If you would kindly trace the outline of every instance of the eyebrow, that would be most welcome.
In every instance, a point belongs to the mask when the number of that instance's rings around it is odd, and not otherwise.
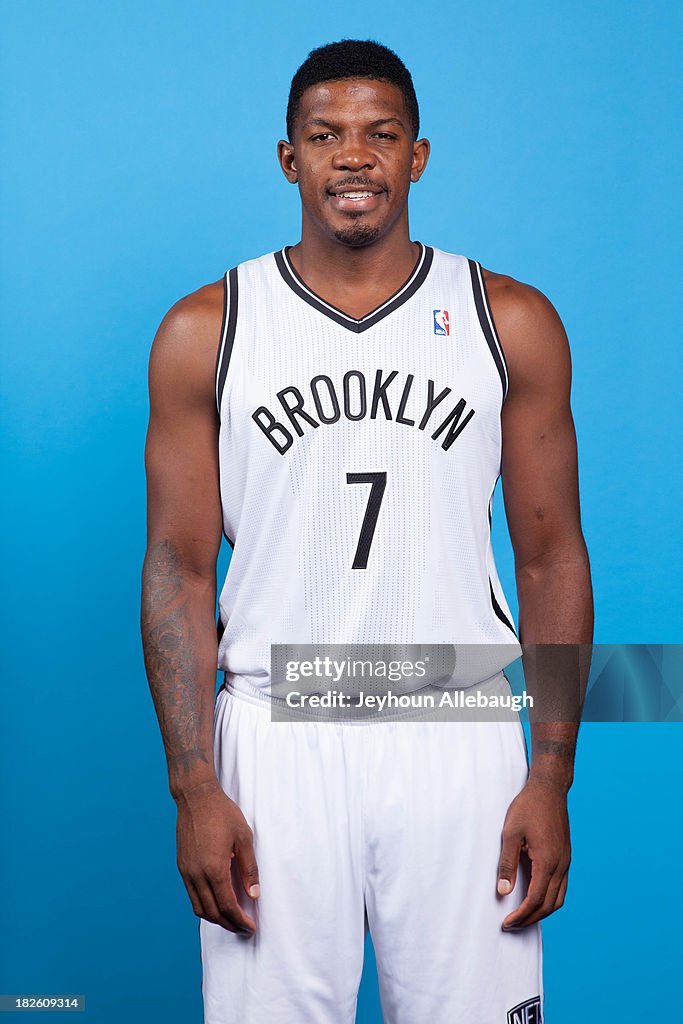
[[[331,122],[321,118],[311,118],[302,124],[302,130],[314,127],[321,127],[335,129],[339,126]],[[393,117],[386,117],[377,119],[369,123],[367,127],[371,128],[375,128],[381,125],[394,124],[399,126],[405,128],[404,124],[399,118]]]

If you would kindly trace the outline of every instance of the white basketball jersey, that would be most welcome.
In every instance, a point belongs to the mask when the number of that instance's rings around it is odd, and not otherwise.
[[[269,694],[271,643],[465,644],[506,645],[490,675],[520,656],[521,649],[495,567],[490,534],[494,489],[501,470],[501,410],[508,387],[507,369],[490,310],[481,266],[473,260],[419,244],[420,256],[408,280],[390,299],[359,320],[350,317],[312,292],[291,265],[287,248],[239,265],[225,274],[225,310],[215,378],[220,423],[219,456],[224,532],[234,551],[219,601],[223,630],[217,662],[235,689]]]

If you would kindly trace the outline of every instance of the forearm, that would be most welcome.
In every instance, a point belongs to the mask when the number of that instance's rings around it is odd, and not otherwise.
[[[585,546],[540,566],[517,572],[520,613],[520,638],[523,649],[523,663],[527,690],[534,702],[531,718],[532,752],[530,778],[564,792],[568,791],[573,781],[575,752],[580,715],[590,663],[590,647],[593,636],[593,605],[590,569]]]
[[[170,791],[175,798],[203,783],[216,780],[213,758],[213,714],[216,682],[217,640],[214,615],[216,592],[215,578],[209,579],[188,571],[183,565],[179,549],[166,539],[148,548],[143,567],[141,625],[146,671],[159,722],[166,754]]]

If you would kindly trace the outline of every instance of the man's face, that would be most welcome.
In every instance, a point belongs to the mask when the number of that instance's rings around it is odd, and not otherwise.
[[[391,83],[366,79],[348,79],[322,83],[306,90],[302,96],[292,143],[280,142],[278,148],[281,165],[288,181],[298,183],[304,214],[320,231],[349,246],[367,245],[386,234],[406,211],[410,182],[418,180],[427,162],[430,147],[426,139],[414,142],[402,91]]]

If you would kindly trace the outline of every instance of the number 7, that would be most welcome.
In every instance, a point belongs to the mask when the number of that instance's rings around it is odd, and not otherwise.
[[[387,472],[372,472],[358,473],[346,472],[346,482],[350,484],[371,483],[371,488],[352,567],[354,569],[366,569],[371,545],[373,539],[381,504],[387,481]]]

